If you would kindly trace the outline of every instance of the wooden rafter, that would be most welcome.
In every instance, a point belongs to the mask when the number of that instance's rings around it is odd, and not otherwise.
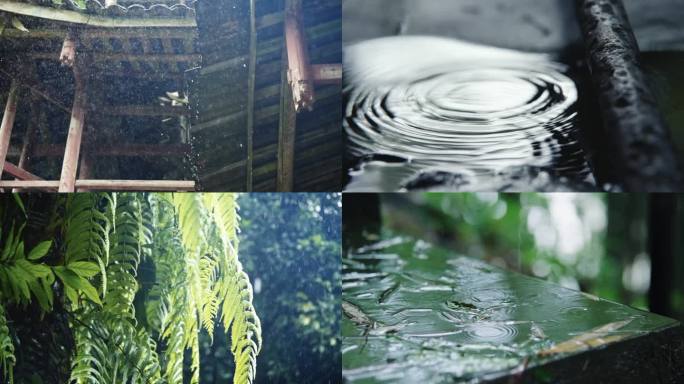
[[[303,31],[301,25],[301,0],[286,0],[285,23],[284,21],[285,35],[285,43],[287,51],[288,69],[288,81],[292,89],[292,95],[295,108],[296,111],[312,108],[314,99],[314,86],[309,63],[309,58]]]
[[[3,167],[3,171],[11,175],[19,180],[32,180],[34,181],[43,180],[43,179],[9,162],[5,161]]]
[[[293,190],[294,151],[295,147],[296,127],[297,116],[292,95],[292,89],[288,84],[286,80],[287,76],[285,68],[282,74],[282,82],[280,111],[279,130],[277,165],[277,190],[280,192],[289,192]],[[288,53],[284,52],[285,56]]]
[[[75,187],[79,189],[117,191],[195,191],[195,181],[175,180],[76,180]],[[0,188],[44,189],[51,190],[59,189],[60,181],[56,180],[0,180]]]
[[[183,156],[191,153],[191,146],[188,144],[120,144],[118,145],[111,145],[92,148],[82,148],[81,152],[94,158],[103,157],[148,157],[171,156]],[[31,157],[35,158],[48,157],[60,157],[64,155],[65,144],[32,144]],[[19,153],[15,150],[13,154],[16,155]]]
[[[255,0],[250,0],[250,20],[249,43],[249,56],[248,79],[247,122],[247,151],[246,174],[246,191],[251,193],[253,186],[253,149],[255,94],[257,43],[257,38],[256,15]]]
[[[5,163],[5,161],[9,147],[11,135],[14,123],[16,112],[18,85],[17,81],[13,80],[11,84],[0,128],[0,162]],[[2,171],[0,171],[0,176],[2,175]]]

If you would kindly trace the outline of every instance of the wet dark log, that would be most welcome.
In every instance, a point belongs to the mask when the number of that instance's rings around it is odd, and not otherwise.
[[[651,194],[649,204],[649,224],[648,233],[649,251],[651,259],[651,276],[648,297],[650,310],[655,313],[674,317],[675,314],[671,305],[671,299],[674,286],[675,256],[675,240],[677,236],[677,196],[672,194]]]
[[[670,138],[669,131],[659,110],[653,93],[647,83],[639,63],[639,49],[621,0],[576,0],[578,16],[584,38],[591,75],[601,108],[603,123],[611,142],[615,145],[615,154],[618,158],[618,174],[623,188],[628,191],[678,191],[682,186],[681,171]]]

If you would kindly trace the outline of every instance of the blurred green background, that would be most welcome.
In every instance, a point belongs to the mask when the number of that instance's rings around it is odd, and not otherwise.
[[[551,281],[607,299],[684,320],[684,263],[681,256],[684,249],[684,239],[679,235],[684,227],[684,195],[561,193],[545,194],[451,193],[379,194],[383,231],[411,235],[471,257],[482,259],[493,264]],[[345,195],[345,225],[353,220],[347,212],[347,203],[355,198]],[[372,212],[367,205],[364,211]]]

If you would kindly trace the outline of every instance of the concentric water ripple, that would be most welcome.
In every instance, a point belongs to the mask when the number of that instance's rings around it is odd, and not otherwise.
[[[500,343],[512,342],[518,334],[518,330],[514,325],[505,323],[482,323],[480,324],[474,325],[467,327],[465,332],[469,339],[473,342]]]
[[[577,92],[574,82],[563,74],[564,67],[543,57],[437,38],[417,37],[380,38],[346,48],[347,85],[345,92],[347,103],[345,124],[350,152],[354,158],[383,155],[396,156],[409,159],[412,167],[439,168],[467,175],[494,174],[510,167],[547,167],[555,173],[581,180],[590,173],[582,150],[577,140],[575,107]],[[407,52],[416,51],[416,57],[407,57]]]

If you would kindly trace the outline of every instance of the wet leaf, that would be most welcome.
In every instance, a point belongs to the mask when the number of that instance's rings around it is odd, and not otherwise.
[[[372,324],[372,320],[357,306],[347,301],[342,300],[342,306],[343,312],[350,320],[358,325],[366,326],[370,326]]]

